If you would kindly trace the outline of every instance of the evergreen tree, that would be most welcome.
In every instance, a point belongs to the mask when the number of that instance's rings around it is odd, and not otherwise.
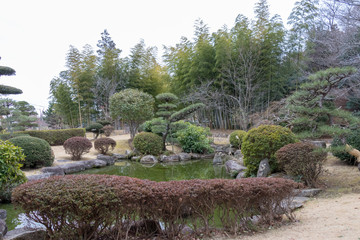
[[[14,87],[4,85],[0,85],[0,94],[4,95],[13,94],[19,94],[23,93],[22,90],[19,89]],[[0,77],[3,76],[11,76],[16,74],[15,70],[9,67],[4,66],[0,66]],[[1,60],[1,56],[0,58]]]

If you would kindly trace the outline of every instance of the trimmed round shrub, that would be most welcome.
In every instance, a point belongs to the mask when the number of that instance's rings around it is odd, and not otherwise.
[[[334,138],[331,144],[331,151],[333,155],[346,163],[350,165],[355,165],[356,161],[356,157],[353,156],[348,153],[345,148],[346,144],[347,144],[354,148],[358,150],[360,150],[360,130],[354,130],[356,131],[352,131],[348,134],[343,137],[338,136]]]
[[[111,122],[107,120],[99,120],[96,122],[104,126],[111,125]]]
[[[66,153],[71,155],[73,157],[70,159],[75,160],[80,160],[82,155],[85,153],[88,153],[92,147],[92,145],[91,141],[84,137],[73,137],[67,140],[66,140],[63,146],[65,150]]]
[[[100,139],[96,139],[94,143],[94,147],[99,153],[103,154],[107,154],[107,153],[110,149],[112,150],[114,149],[116,145],[116,141],[110,138],[98,138]]]
[[[114,127],[110,125],[105,125],[107,126],[104,126],[101,130],[107,138],[108,137],[109,137],[114,130]]]
[[[13,188],[25,182],[26,182],[26,178],[24,174],[20,169],[22,165],[21,163],[25,161],[25,156],[22,152],[21,148],[14,145],[8,141],[0,141],[0,202],[11,202],[11,193]]]
[[[211,140],[207,138],[210,134],[210,130],[207,128],[205,128],[188,123],[185,123],[188,125],[185,129],[181,130],[176,133],[178,142],[179,142],[183,150],[184,151],[190,153],[209,153],[213,152],[213,150],[211,146]]]
[[[162,138],[159,136],[153,133],[147,132],[143,132],[138,134],[134,137],[133,144],[136,150],[138,150],[141,154],[145,154],[158,155],[162,152],[163,143],[162,142]]]
[[[95,134],[96,134],[95,137],[96,138],[98,137],[100,133],[104,133],[103,132],[102,130],[104,126],[102,124],[98,123],[94,123],[92,124],[86,128],[87,133],[88,132],[91,132]]]
[[[307,186],[312,187],[316,187],[318,180],[319,175],[323,172],[323,164],[326,160],[327,152],[323,151],[319,148],[310,143],[299,142],[297,143],[289,144],[281,148],[277,151],[275,155],[279,165],[289,176],[300,177],[304,181]]]
[[[263,159],[267,158],[269,162],[272,172],[280,170],[277,163],[275,156],[276,151],[282,147],[288,144],[296,142],[296,138],[290,129],[283,127],[275,125],[262,125],[248,131],[243,140],[241,149],[244,156],[244,163],[247,168],[246,176],[256,176],[258,169],[259,164]]]
[[[237,148],[241,149],[242,141],[245,135],[246,135],[246,131],[241,130],[237,130],[233,132],[232,132],[229,137],[230,144],[234,147]]]
[[[19,136],[21,137],[16,137],[9,140],[11,142],[16,146],[21,147],[25,156],[25,162],[23,163],[24,167],[28,167],[32,168],[44,166],[49,166],[53,165],[54,157],[52,153],[51,148],[48,142],[42,139],[36,137],[24,136]]]

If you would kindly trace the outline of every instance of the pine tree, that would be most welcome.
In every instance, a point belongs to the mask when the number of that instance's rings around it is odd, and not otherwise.
[[[21,94],[23,93],[22,90],[19,89],[14,87],[4,85],[0,85],[0,94],[4,95],[13,94]],[[0,66],[0,77],[3,76],[11,76],[16,74],[15,70],[9,67],[4,66]],[[1,60],[1,56],[0,58]]]

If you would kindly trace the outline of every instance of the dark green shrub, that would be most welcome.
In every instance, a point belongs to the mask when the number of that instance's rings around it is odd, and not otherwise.
[[[107,138],[108,137],[109,137],[114,130],[114,127],[110,125],[105,125],[107,126],[104,126],[101,130]]]
[[[111,121],[105,120],[99,120],[96,122],[104,126],[111,125]]]
[[[64,148],[66,153],[71,155],[73,157],[70,159],[75,160],[79,160],[81,159],[81,155],[85,153],[88,153],[92,147],[92,145],[91,141],[84,137],[73,137],[67,140],[66,140],[63,146]]]
[[[230,144],[234,147],[237,148],[241,149],[242,142],[243,138],[246,134],[246,131],[241,130],[237,130],[233,132],[232,132],[229,137]]]
[[[143,132],[136,135],[133,141],[133,144],[136,150],[138,150],[141,154],[145,154],[158,155],[162,152],[162,138],[159,136],[153,133],[147,132]]]
[[[182,146],[183,151],[190,153],[209,153],[213,152],[213,150],[210,145],[211,141],[208,137],[210,134],[210,130],[207,128],[200,127],[189,123],[185,123],[187,124],[187,128],[184,129],[177,132],[177,139],[180,144],[181,148]]]
[[[103,133],[103,130],[102,130],[104,126],[102,124],[98,123],[94,123],[92,124],[86,128],[87,133],[88,132],[91,132],[95,134],[95,138],[96,140],[100,133]]]
[[[1,140],[5,141],[15,137],[24,136],[31,136],[28,134],[18,133],[14,132],[16,133],[10,133],[0,134],[0,140]]]
[[[46,141],[52,146],[63,145],[64,142],[68,139],[75,136],[84,137],[85,135],[85,129],[81,128],[76,128],[72,129],[68,129],[50,130],[31,130],[14,132],[14,134],[20,134],[31,135],[29,136],[40,138]]]
[[[98,138],[100,139],[96,139],[94,143],[94,147],[99,153],[103,154],[107,154],[107,153],[110,149],[110,147],[112,151],[114,149],[116,145],[116,141],[110,138]]]
[[[299,142],[298,143],[288,144],[278,150],[275,155],[279,165],[289,176],[300,177],[304,181],[307,186],[312,187],[316,187],[318,182],[318,177],[323,171],[323,164],[325,161],[327,156],[327,152],[323,151],[319,148],[309,143]]]
[[[25,161],[25,156],[22,152],[21,148],[14,145],[10,142],[6,141],[0,141],[0,202],[11,202],[11,193],[13,188],[18,185],[26,182],[26,178],[24,174],[20,169],[22,165],[21,163]]]
[[[271,223],[282,214],[291,215],[287,205],[294,194],[294,189],[300,185],[290,180],[275,178],[253,178],[232,180],[226,179],[198,180],[200,179],[177,181],[157,182],[121,176],[97,175],[67,175],[63,177],[58,176],[26,183],[13,190],[13,203],[22,209],[29,218],[45,226],[49,239],[116,239],[106,237],[106,233],[110,232],[119,239],[126,239],[129,232],[129,223],[148,219],[162,223],[162,227],[158,234],[160,239],[189,239],[189,236],[181,236],[181,230],[185,224],[192,226],[198,225],[202,226],[194,229],[194,235],[208,235],[211,229],[218,228],[225,231],[231,229],[232,235],[248,227],[249,217],[256,215],[262,225]],[[218,222],[212,221],[215,214],[222,217],[222,221]],[[136,235],[131,235],[129,239],[144,239]],[[146,239],[156,239],[150,235]]]
[[[332,142],[331,145],[331,151],[333,155],[348,164],[353,165],[356,163],[356,157],[353,156],[348,153],[345,148],[346,144],[347,144],[354,148],[358,150],[360,150],[360,130],[354,130],[344,136],[343,137],[339,136],[334,137]]]
[[[49,143],[42,139],[34,137],[26,136],[19,136],[21,137],[16,137],[9,140],[11,142],[16,146],[21,147],[25,156],[25,162],[23,163],[24,167],[28,167],[32,168],[46,166],[50,166],[53,164],[54,158]]]
[[[290,129],[275,125],[262,125],[248,131],[248,132],[243,139],[242,146],[242,152],[244,156],[244,163],[247,168],[247,176],[257,175],[256,174],[258,170],[259,163],[265,158],[269,159],[269,163],[272,171],[279,171],[277,162],[275,156],[276,151],[288,144],[293,143],[297,140],[295,136]]]

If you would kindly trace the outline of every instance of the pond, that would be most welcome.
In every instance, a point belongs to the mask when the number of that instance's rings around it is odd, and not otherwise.
[[[192,161],[176,163],[159,163],[151,165],[145,165],[135,162],[126,161],[120,162],[116,162],[115,165],[102,168],[88,170],[76,174],[105,174],[112,175],[127,176],[156,181],[184,180],[193,179],[203,179],[226,178],[232,178],[226,172],[224,166],[214,165],[212,164],[212,160],[195,160],[197,161]],[[19,209],[15,210],[12,204],[0,204],[0,209],[6,209],[8,217],[6,221],[9,229],[10,230],[21,227],[31,223],[27,223],[26,218]]]

